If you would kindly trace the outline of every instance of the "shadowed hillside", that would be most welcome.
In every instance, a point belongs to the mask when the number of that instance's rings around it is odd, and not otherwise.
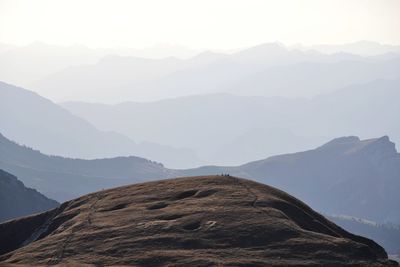
[[[165,168],[162,164],[134,156],[103,159],[87,160],[66,158],[55,156],[48,156],[37,151],[10,141],[0,134],[0,168],[10,172],[17,176],[28,186],[37,189],[46,195],[59,201],[63,201],[71,199],[87,193],[103,189],[136,182],[158,178],[165,178],[170,176],[173,172]]]
[[[49,199],[35,190],[30,188],[25,187],[23,183],[14,176],[0,169],[0,223],[7,220],[28,215],[35,213],[42,212],[54,208],[59,205],[56,201]]]

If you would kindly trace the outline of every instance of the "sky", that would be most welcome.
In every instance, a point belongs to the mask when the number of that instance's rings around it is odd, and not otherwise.
[[[395,45],[400,44],[400,0],[196,0],[145,0],[140,1],[106,0],[0,0],[0,43],[24,45],[37,41],[52,44],[66,45],[79,44],[94,48],[115,47],[125,47],[140,48],[162,43],[181,45],[192,48],[231,49],[250,46],[262,43],[279,41],[287,45],[300,43],[305,45],[324,44],[338,44],[366,40]]]

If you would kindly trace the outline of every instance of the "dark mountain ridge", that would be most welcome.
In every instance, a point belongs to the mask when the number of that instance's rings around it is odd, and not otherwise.
[[[29,188],[25,187],[23,183],[14,176],[0,169],[0,222],[1,222],[18,217],[26,216],[32,214],[42,212],[56,207],[59,205],[56,201],[49,199],[34,189]]]
[[[91,192],[120,185],[151,179],[168,177],[173,172],[165,168],[162,164],[138,157],[133,156],[88,160],[66,158],[57,156],[50,156],[43,154],[39,151],[20,145],[7,139],[0,134],[0,167],[16,175],[27,185],[36,189],[48,196],[60,201],[64,201]]]

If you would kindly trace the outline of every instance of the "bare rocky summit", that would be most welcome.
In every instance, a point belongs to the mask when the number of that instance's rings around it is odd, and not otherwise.
[[[302,202],[278,189],[248,180],[227,176],[198,176],[200,177],[181,178],[136,184],[97,192],[66,202],[54,210],[4,223],[0,225],[0,264],[44,265],[53,264],[82,266],[86,264],[100,266],[118,265],[139,266],[373,266],[397,266],[397,264],[388,260],[386,252],[373,241],[347,232],[314,211]]]

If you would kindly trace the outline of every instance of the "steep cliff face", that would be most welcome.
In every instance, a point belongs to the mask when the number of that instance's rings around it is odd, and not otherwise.
[[[0,169],[0,222],[15,218],[49,210],[54,208],[59,205],[57,202],[46,197],[37,191],[33,189],[25,187],[23,183],[14,176]]]
[[[29,264],[72,264],[81,265],[86,264],[148,266],[377,266],[398,266],[388,260],[386,253],[380,246],[368,239],[350,234],[329,221],[295,198],[275,188],[247,180],[228,176],[207,176],[173,179],[139,184],[101,191],[64,203],[60,207],[49,212],[8,222],[0,225],[0,250],[2,263]]]

